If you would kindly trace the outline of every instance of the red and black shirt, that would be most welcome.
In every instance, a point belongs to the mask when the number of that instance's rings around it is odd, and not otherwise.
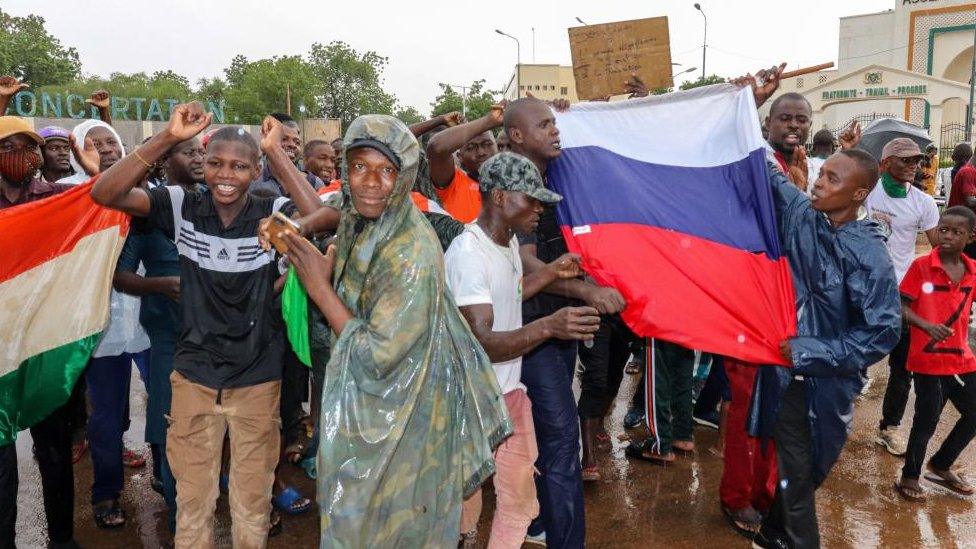
[[[976,359],[968,343],[968,326],[976,285],[976,262],[965,256],[960,256],[966,269],[962,279],[957,283],[953,282],[943,267],[938,250],[933,250],[930,254],[917,258],[911,265],[900,286],[900,293],[911,302],[909,307],[918,315],[930,322],[947,325],[954,333],[944,341],[936,342],[929,334],[914,326],[910,327],[910,343],[907,367],[909,371],[930,375],[953,375],[976,371]]]

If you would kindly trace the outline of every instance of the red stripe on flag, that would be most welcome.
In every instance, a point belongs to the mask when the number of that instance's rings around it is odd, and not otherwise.
[[[40,201],[0,210],[0,249],[4,255],[0,265],[0,281],[8,280],[47,261],[71,251],[82,238],[111,227],[118,227],[120,234],[124,236],[128,233],[129,215],[94,204],[90,196],[90,190],[94,183],[94,179],[67,191]]]
[[[787,259],[772,260],[763,254],[757,254],[674,231],[637,224],[601,224],[577,228],[577,237],[569,227],[562,227],[569,249],[583,257],[585,270],[602,285],[616,287],[629,303],[622,317],[637,335],[671,341],[692,349],[698,349],[761,364],[785,364],[777,349],[781,341],[796,334],[795,296]]]

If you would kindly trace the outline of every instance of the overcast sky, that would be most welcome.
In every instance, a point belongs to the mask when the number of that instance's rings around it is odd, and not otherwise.
[[[220,74],[238,52],[252,59],[307,52],[310,43],[343,40],[358,50],[373,50],[390,59],[383,83],[403,103],[426,113],[438,91],[437,83],[467,84],[483,77],[490,89],[501,89],[511,74],[515,61],[515,42],[493,32],[497,27],[520,38],[522,62],[572,64],[566,28],[577,25],[576,16],[589,24],[658,16],[668,16],[673,62],[700,69],[677,80],[700,77],[703,19],[691,1],[631,0],[496,0],[492,2],[432,1],[238,0],[208,0],[136,2],[129,0],[78,2],[74,0],[4,0],[2,8],[12,15],[40,14],[47,20],[47,29],[67,45],[77,48],[85,74],[106,75],[112,71],[132,72],[170,69],[195,79]],[[837,60],[838,17],[893,9],[896,0],[817,0],[791,4],[782,0],[705,0],[700,2],[708,18],[707,72],[731,77],[784,60],[793,68]],[[534,53],[532,27],[536,29]]]

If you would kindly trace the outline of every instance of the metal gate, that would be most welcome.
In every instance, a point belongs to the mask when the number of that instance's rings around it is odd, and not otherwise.
[[[950,123],[942,125],[940,139],[941,146],[939,153],[940,164],[951,162],[951,157],[952,151],[957,144],[962,143],[966,141],[966,128],[964,123]]]

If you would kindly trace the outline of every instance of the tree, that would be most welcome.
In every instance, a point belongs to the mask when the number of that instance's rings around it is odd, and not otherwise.
[[[463,96],[450,85],[440,84],[441,92],[431,104],[432,108],[431,117],[451,112],[464,110],[468,120],[473,120],[481,117],[490,112],[492,106],[497,102],[495,96],[499,93],[484,89],[485,79],[474,81],[467,89],[465,101],[461,101]]]
[[[41,16],[14,17],[0,10],[0,75],[12,75],[18,77],[36,87],[52,84],[64,84],[79,76],[81,66],[77,52],[74,48],[62,46],[59,40],[47,32],[44,26],[45,21]]]
[[[399,106],[394,116],[409,126],[416,123],[421,122],[427,119],[415,108],[411,106]]]
[[[308,57],[309,76],[318,84],[316,96],[319,115],[342,120],[343,127],[347,127],[357,117],[362,114],[392,114],[397,103],[395,96],[384,91],[382,87],[381,75],[388,61],[386,57],[381,56],[374,51],[358,52],[342,41],[334,41],[325,45],[318,43],[312,44]]]
[[[317,97],[321,91],[322,83],[316,80],[311,67],[301,56],[277,56],[250,62],[244,55],[237,55],[225,70],[226,86],[221,90],[225,101],[225,114],[227,119],[249,124],[259,124],[266,115],[273,112],[287,112],[289,90],[292,115],[298,118],[298,105],[306,105],[306,117],[321,117],[321,111]]]
[[[714,74],[706,77],[702,77],[697,80],[684,82],[679,87],[679,89],[684,90],[715,84],[724,83],[728,80],[723,77]]]

